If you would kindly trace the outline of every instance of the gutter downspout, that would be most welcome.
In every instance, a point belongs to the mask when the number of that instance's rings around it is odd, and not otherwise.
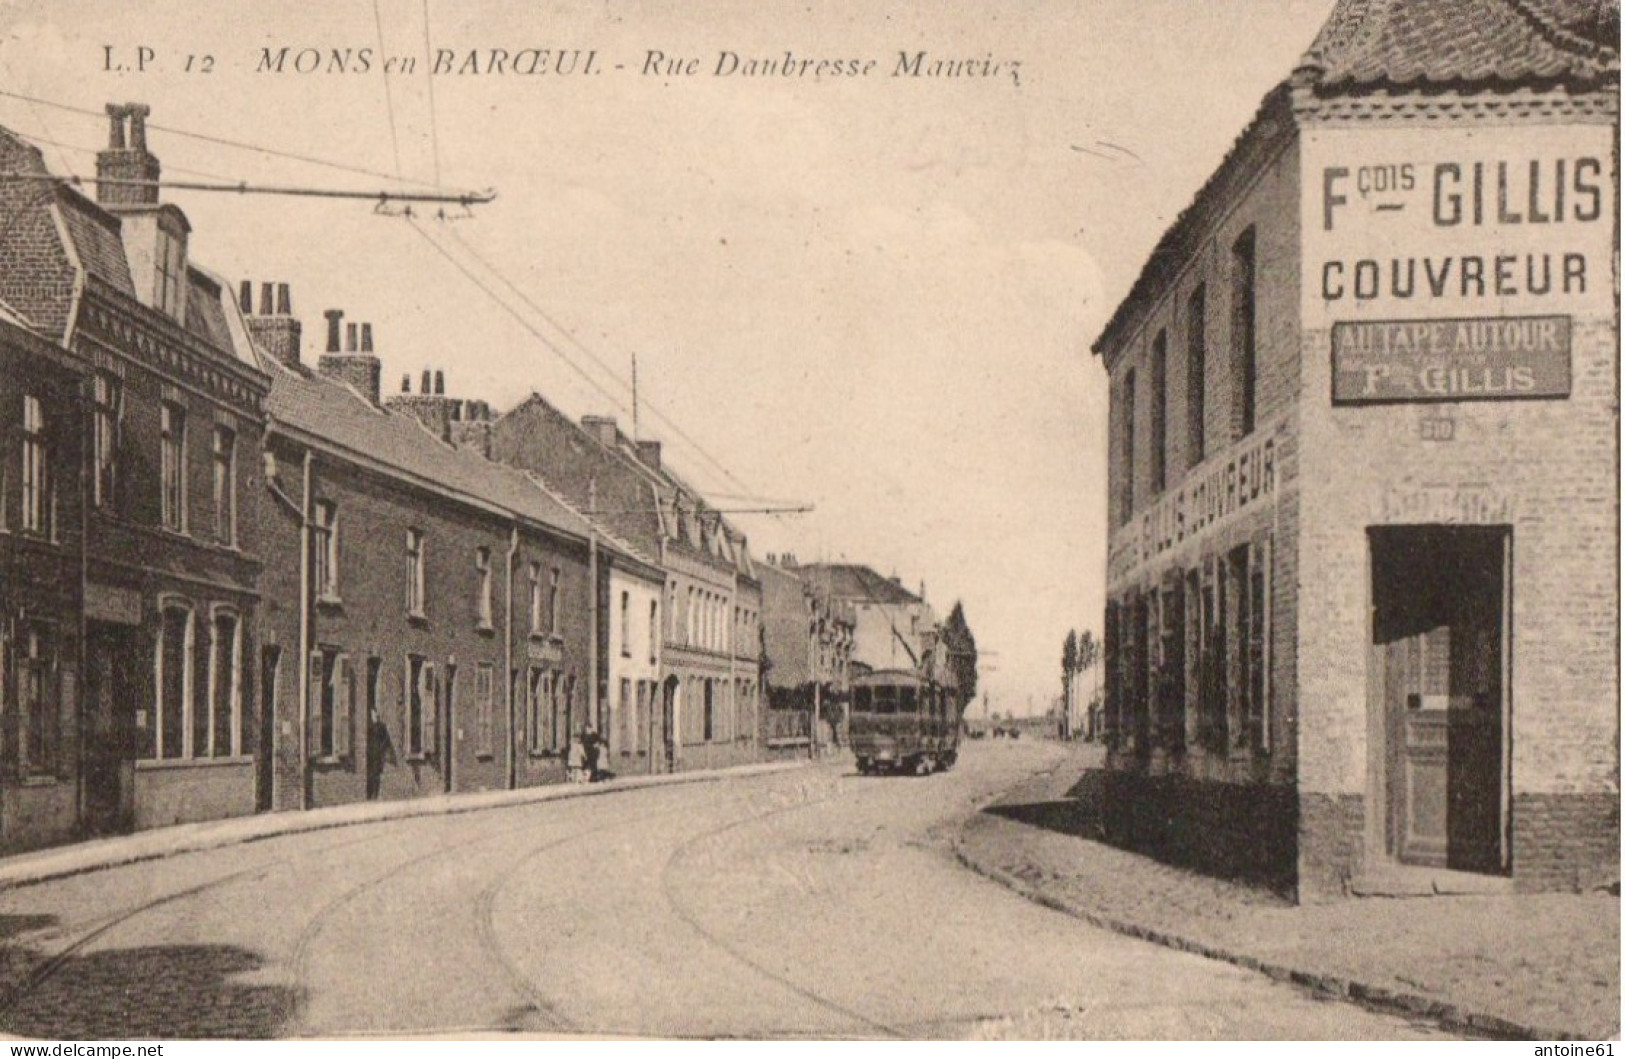
[[[515,564],[519,543],[518,525],[516,521],[510,531],[510,541],[506,558],[504,647],[506,669],[508,674],[506,697],[507,720],[506,781],[507,789],[515,789],[517,764],[516,745],[517,730],[516,691],[518,676],[514,667],[513,628],[513,601]]]
[[[592,631],[590,658],[590,689],[587,700],[588,717],[587,722],[596,728],[599,717],[599,705],[600,647],[607,642],[607,629],[600,630],[601,614],[599,604],[598,548],[596,527],[590,523],[589,538],[589,579],[592,587],[589,599],[589,621]],[[605,733],[599,732],[598,737],[602,748]]]
[[[297,706],[300,791],[299,807],[303,810],[310,809],[309,735],[310,657],[311,652],[313,607],[311,577],[311,512],[313,488],[313,460],[311,448],[305,447],[302,472],[302,502],[300,514],[301,557],[300,562],[300,617],[298,674],[299,697]]]

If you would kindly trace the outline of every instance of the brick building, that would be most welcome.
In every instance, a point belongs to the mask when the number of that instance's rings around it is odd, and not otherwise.
[[[835,598],[824,585],[804,575],[792,554],[771,556],[757,569],[763,592],[763,635],[767,658],[766,693],[763,714],[763,746],[773,753],[842,742],[840,734],[850,687],[849,667],[856,625],[856,609],[850,601]]]
[[[650,726],[665,769],[720,767],[755,760],[759,757],[760,637],[761,593],[745,538],[665,465],[659,441],[629,439],[610,418],[586,416],[578,425],[539,395],[533,395],[492,422],[478,438],[492,457],[540,474],[569,501],[641,555],[655,559],[665,578],[661,615],[660,687]]]
[[[609,563],[631,561],[597,539],[587,522],[533,478],[448,443],[411,415],[384,409],[378,391],[379,365],[369,324],[344,324],[342,312],[329,310],[327,344],[314,373],[301,360],[302,333],[285,285],[265,284],[255,313],[252,284],[243,283],[241,300],[270,378],[267,490],[273,501],[265,526],[265,636],[256,669],[263,702],[275,703],[264,738],[276,809],[553,783],[565,779],[565,753],[587,724],[605,662],[593,625],[605,620],[603,584]]]
[[[82,487],[86,563],[81,574],[83,634],[82,789],[79,811],[89,831],[138,828],[249,813],[256,809],[255,708],[244,665],[254,648],[259,569],[258,468],[267,381],[254,362],[243,326],[221,284],[188,261],[189,224],[181,210],[159,198],[160,163],[147,147],[144,105],[109,106],[110,144],[97,158],[97,202],[46,176],[38,151],[9,133],[0,133],[0,169],[43,178],[7,180],[0,190],[7,219],[0,297],[44,336],[69,350],[87,376],[84,411],[76,425],[91,451]],[[74,695],[69,669],[57,686],[67,717]],[[78,508],[81,498],[58,494],[59,516]]]
[[[64,840],[80,831],[84,793],[81,751],[83,735],[81,660],[84,515],[82,493],[85,373],[82,365],[60,346],[36,334],[25,319],[0,302],[0,712],[0,849],[13,850]],[[98,748],[107,741],[97,732]]]
[[[891,669],[917,669],[931,662],[940,638],[934,612],[924,598],[924,584],[918,596],[904,588],[899,577],[886,578],[867,566],[856,564],[818,563],[801,566],[801,575],[816,591],[851,608],[855,620],[849,661],[862,672]]]
[[[1342,0],[1290,78],[1266,96],[1253,122],[1164,238],[1095,344],[1111,379],[1107,640],[1108,831],[1124,843],[1317,896],[1371,892],[1577,887],[1618,878],[1618,47],[1595,6],[1547,0]]]

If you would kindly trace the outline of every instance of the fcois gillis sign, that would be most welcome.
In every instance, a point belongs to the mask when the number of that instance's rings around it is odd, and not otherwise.
[[[1570,393],[1572,318],[1612,316],[1615,192],[1611,132],[1607,126],[1568,125],[1486,129],[1317,130],[1306,135],[1303,148],[1304,326],[1332,330],[1334,401],[1342,402],[1560,397]]]

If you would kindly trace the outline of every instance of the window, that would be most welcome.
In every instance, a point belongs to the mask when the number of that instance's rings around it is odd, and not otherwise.
[[[234,546],[236,539],[236,515],[235,432],[225,427],[216,427],[213,440],[213,493],[216,533],[222,543]]]
[[[1249,744],[1256,752],[1269,753],[1272,747],[1269,665],[1271,543],[1266,540],[1253,546],[1250,578],[1246,587],[1248,620],[1245,670],[1248,678],[1247,735]]]
[[[620,653],[622,657],[631,657],[631,638],[630,598],[629,592],[623,591],[620,598]]]
[[[410,528],[407,532],[407,611],[410,616],[421,618],[425,616],[425,539],[422,531]]]
[[[23,397],[22,486],[21,526],[25,532],[46,536],[50,535],[53,503],[51,492],[49,446],[42,403],[39,396],[30,394]]]
[[[60,741],[60,717],[54,647],[48,630],[30,624],[22,630],[19,638],[17,664],[18,698],[20,731],[18,735],[19,771],[23,777],[55,775]]]
[[[354,724],[353,714],[354,692],[354,673],[348,656],[331,647],[322,647],[311,652],[309,683],[310,708],[309,725],[309,752],[313,757],[325,759],[345,759],[352,753]]]
[[[1166,367],[1167,339],[1166,330],[1157,333],[1151,348],[1150,417],[1151,442],[1150,455],[1150,491],[1153,495],[1162,492],[1166,485],[1166,452],[1167,448],[1166,395]]]
[[[686,589],[686,605],[684,616],[682,642],[686,647],[694,644],[696,617],[696,610],[695,591],[692,585]]]
[[[332,502],[323,500],[315,502],[312,522],[313,584],[318,599],[326,601],[336,601],[338,597],[337,573],[338,569],[338,534],[336,518],[336,506]]]
[[[1232,345],[1235,368],[1235,401],[1233,413],[1234,438],[1243,437],[1253,432],[1256,425],[1257,383],[1256,316],[1256,259],[1254,230],[1250,228],[1237,239],[1232,249],[1231,273],[1232,283]]]
[[[659,620],[659,608],[658,601],[651,600],[649,606],[649,631],[648,660],[651,666],[657,664],[660,625]]]
[[[154,299],[158,310],[178,319],[183,316],[184,244],[180,238],[160,228],[157,236],[156,277]]]
[[[483,547],[478,547],[475,554],[477,589],[475,612],[476,616],[476,625],[479,629],[486,630],[492,628],[492,579],[490,549]]]
[[[417,655],[408,655],[406,668],[405,727],[408,757],[425,758],[434,752],[436,743],[438,688],[434,664]]]
[[[193,647],[192,611],[183,604],[169,603],[162,610],[157,648],[155,715],[150,726],[141,724],[142,718],[138,715],[138,724],[143,730],[143,756],[158,759],[177,759],[185,756],[193,679],[192,661]]]
[[[476,717],[476,754],[482,757],[494,756],[494,669],[491,663],[479,663],[476,669],[475,701]]]
[[[552,739],[553,723],[550,713],[552,702],[553,675],[551,671],[538,667],[531,667],[527,686],[530,724],[529,741],[531,749],[535,752],[543,752],[556,749]]]
[[[1175,569],[1161,591],[1159,601],[1159,625],[1157,707],[1158,742],[1172,751],[1184,750],[1186,723],[1185,713],[1186,695],[1184,650],[1185,646],[1184,583],[1179,571]]]
[[[161,511],[163,528],[179,532],[186,532],[187,461],[186,456],[186,413],[180,406],[166,401],[161,407]]]
[[[549,581],[547,605],[548,632],[552,635],[558,635],[560,631],[560,615],[559,611],[560,597],[560,571],[558,567],[553,567],[549,573]]]
[[[550,714],[552,721],[552,746],[556,749],[563,749],[570,742],[575,684],[574,674],[563,680],[556,673],[552,685],[552,694],[550,702]]]
[[[194,756],[231,757],[242,753],[241,707],[242,695],[240,662],[242,653],[239,619],[233,611],[220,610],[214,616],[210,673],[210,712],[206,746],[194,745]]]
[[[118,452],[121,439],[122,381],[112,373],[100,372],[93,379],[93,400],[94,410],[93,443],[94,474],[92,484],[92,502],[98,508],[115,507],[118,476]]]
[[[1253,713],[1252,699],[1253,681],[1252,665],[1253,659],[1248,640],[1252,625],[1252,603],[1249,587],[1251,583],[1249,547],[1243,544],[1231,550],[1225,560],[1227,608],[1226,619],[1226,647],[1227,663],[1235,677],[1228,687],[1227,720],[1230,736],[1228,747],[1233,749],[1247,746],[1249,733],[1246,726]]]
[[[632,701],[632,680],[622,678],[619,688],[618,713],[620,724],[620,733],[617,740],[619,752],[623,755],[630,755],[634,746],[637,720]]]
[[[543,634],[542,613],[542,592],[540,568],[540,564],[532,562],[529,566],[529,579],[530,593],[529,598],[530,630],[531,636],[539,636]]]
[[[1201,592],[1202,651],[1198,717],[1198,733],[1200,742],[1211,751],[1227,752],[1229,730],[1226,701],[1226,645],[1227,635],[1225,579],[1221,565],[1218,574],[1205,577]]]
[[[715,712],[714,689],[713,681],[707,679],[702,681],[703,707],[703,718],[702,737],[704,741],[712,741],[715,734]]]
[[[1136,379],[1134,370],[1130,369],[1124,376],[1121,391],[1122,451],[1119,520],[1121,525],[1127,523],[1133,515],[1134,500],[1135,454],[1135,419]]]
[[[1188,466],[1195,466],[1205,458],[1205,424],[1206,350],[1206,297],[1205,284],[1194,289],[1189,299],[1187,315],[1187,362],[1186,405]]]

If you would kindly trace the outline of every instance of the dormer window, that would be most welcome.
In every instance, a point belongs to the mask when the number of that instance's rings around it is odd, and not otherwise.
[[[183,236],[167,230],[161,223],[157,230],[157,245],[155,249],[155,305],[162,312],[178,320],[184,319],[185,245]]]

